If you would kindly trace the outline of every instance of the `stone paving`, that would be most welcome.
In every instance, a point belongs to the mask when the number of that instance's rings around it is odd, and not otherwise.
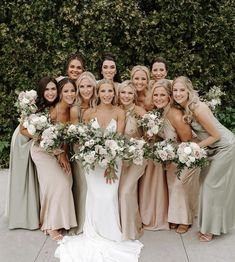
[[[187,234],[180,235],[173,231],[145,231],[144,235],[140,240],[144,245],[139,262],[235,262],[235,229],[229,234],[214,238],[214,240],[209,243],[202,243],[197,240],[197,220]],[[54,252],[57,244],[39,230],[33,231],[17,229],[18,230],[9,230],[7,227],[7,222],[4,216],[4,210],[6,198],[8,171],[7,169],[3,170],[0,170],[0,251],[0,262],[58,262],[59,260],[54,257]]]

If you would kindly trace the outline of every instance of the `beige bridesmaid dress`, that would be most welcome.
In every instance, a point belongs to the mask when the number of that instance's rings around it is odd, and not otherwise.
[[[124,160],[123,162],[121,175],[120,179],[119,190],[119,200],[120,214],[122,230],[122,236],[124,240],[131,239],[139,239],[143,233],[142,221],[139,210],[138,197],[138,182],[140,178],[144,173],[146,165],[146,161],[143,162],[143,165],[136,165]],[[126,137],[141,138],[141,133],[137,125],[137,121],[133,113],[134,108],[132,108],[132,111],[126,113],[126,124],[124,133]]]
[[[151,160],[148,160],[147,166],[144,174],[141,178],[139,182],[139,203],[141,216],[144,229],[151,230],[169,230],[168,217],[168,193],[166,177],[163,169],[162,164],[155,162]]]
[[[83,232],[83,228],[85,219],[85,208],[87,189],[87,185],[84,170],[81,165],[80,160],[74,159],[71,164],[73,180],[73,184],[72,189],[74,201],[76,215],[77,223],[77,227],[70,230],[70,234],[79,234]],[[75,154],[78,150],[78,145],[74,143],[73,147],[73,151]]]
[[[40,214],[40,218],[41,230],[45,231],[48,230],[57,230],[63,228],[67,230],[73,227],[76,227],[77,225],[74,206],[74,202],[72,192],[72,175],[67,175],[63,169],[60,166],[55,156],[48,153],[35,142],[31,148],[31,155],[36,167],[37,171],[39,184],[40,194],[40,203],[41,207]]]
[[[198,203],[199,185],[199,178],[200,170],[199,168],[189,169],[184,169],[181,174],[181,179],[179,180],[176,175],[177,169],[176,164],[171,163],[166,166],[166,174],[168,189],[169,200],[168,215],[168,222],[171,223],[177,224],[192,225]],[[170,139],[179,143],[179,138],[174,127],[171,125],[170,121],[166,118],[164,122],[163,133],[163,139]]]

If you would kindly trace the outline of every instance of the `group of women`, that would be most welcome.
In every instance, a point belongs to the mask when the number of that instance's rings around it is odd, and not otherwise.
[[[189,79],[183,76],[177,77],[172,81],[166,79],[168,67],[166,62],[161,56],[152,61],[150,71],[146,66],[138,65],[132,68],[129,80],[121,82],[114,56],[107,54],[103,59],[100,70],[101,80],[97,81],[92,73],[85,71],[84,59],[80,55],[74,54],[67,61],[67,77],[60,77],[56,80],[50,77],[44,77],[39,81],[37,106],[39,111],[48,110],[52,123],[89,123],[104,130],[107,129],[130,138],[145,138],[150,144],[162,139],[170,139],[178,143],[192,140],[208,150],[209,165],[204,168],[184,169],[180,181],[176,175],[177,169],[174,163],[164,165],[146,159],[141,167],[121,159],[117,162],[117,180],[111,184],[105,184],[104,174],[105,170],[98,166],[88,173],[84,171],[79,160],[69,161],[71,152],[77,152],[79,145],[65,145],[52,155],[46,152],[21,124],[15,131],[12,139],[9,184],[9,192],[6,211],[9,221],[9,228],[22,228],[35,229],[39,228],[55,240],[61,240],[55,254],[62,261],[137,261],[143,244],[138,241],[144,230],[163,230],[174,229],[178,234],[186,233],[193,222],[194,217],[198,214],[200,241],[209,241],[216,235],[227,233],[235,224],[235,205],[233,200],[235,196],[235,136],[216,119],[205,103],[201,102]],[[138,125],[136,120],[153,109],[161,110],[165,122],[156,137],[150,139]],[[64,229],[74,236],[63,236]]]

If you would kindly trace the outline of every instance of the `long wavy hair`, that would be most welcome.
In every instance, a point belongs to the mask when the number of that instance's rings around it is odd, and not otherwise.
[[[97,101],[96,105],[99,105],[100,103],[100,98],[98,96],[100,87],[104,84],[109,84],[113,87],[114,93],[114,97],[112,101],[112,105],[117,105],[118,96],[117,89],[114,82],[110,80],[106,79],[103,79],[99,81],[96,87],[97,95],[98,98]]]
[[[186,123],[191,123],[191,122],[193,118],[193,113],[196,107],[198,106],[199,98],[198,94],[196,90],[194,90],[193,85],[191,81],[188,77],[183,76],[179,76],[174,79],[172,83],[172,91],[176,83],[180,83],[187,89],[188,93],[188,99],[185,107],[183,110],[184,110],[184,114],[183,118]],[[182,106],[180,106],[173,98],[173,103],[175,107],[179,108],[182,110]]]
[[[97,98],[96,86],[97,84],[95,77],[91,72],[87,71],[84,71],[79,77],[76,82],[77,90],[76,98],[76,102],[81,106],[83,99],[80,93],[80,89],[79,88],[82,81],[82,80],[87,79],[89,81],[93,88],[93,93],[91,99],[90,97],[89,106],[90,108],[94,108],[96,104]]]
[[[170,108],[173,104],[172,93],[171,82],[169,80],[165,79],[161,79],[159,80],[153,84],[152,88],[149,94],[148,101],[148,103],[152,105],[154,109],[153,99],[153,95],[156,89],[161,87],[165,89],[168,95],[169,101],[168,105],[164,108],[163,116],[164,115],[166,115]]]

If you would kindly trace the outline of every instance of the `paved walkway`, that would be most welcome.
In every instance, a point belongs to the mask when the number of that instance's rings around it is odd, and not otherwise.
[[[235,262],[235,229],[230,234],[223,236],[214,238],[213,242],[207,243],[202,243],[197,240],[196,235],[197,229],[195,220],[195,224],[186,234],[182,235],[177,234],[175,231],[154,231],[156,232],[145,231],[144,235],[141,239],[144,245],[139,262]],[[54,252],[57,244],[39,230],[35,231],[23,230],[8,230],[7,226],[7,222],[3,215],[4,214],[5,198],[7,186],[7,182],[8,170],[0,170],[0,262],[58,262],[58,259],[54,258]]]

